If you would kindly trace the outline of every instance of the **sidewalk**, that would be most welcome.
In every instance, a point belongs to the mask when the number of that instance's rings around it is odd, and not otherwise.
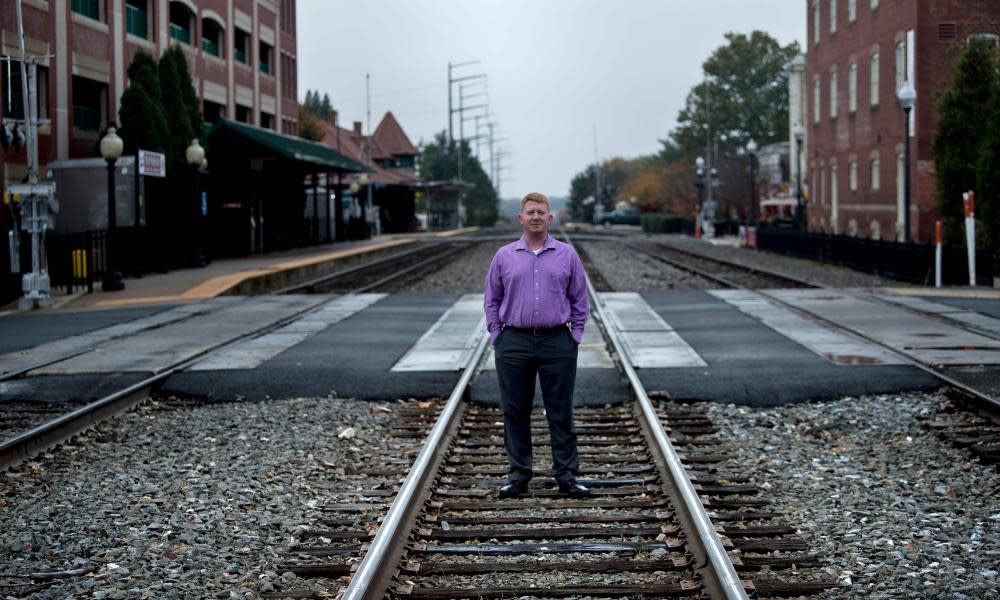
[[[189,302],[202,300],[220,295],[244,282],[255,278],[303,269],[323,263],[371,251],[409,244],[420,238],[435,237],[449,237],[474,231],[477,227],[443,232],[381,235],[368,240],[341,242],[241,258],[215,260],[206,267],[182,269],[160,274],[147,274],[140,278],[126,278],[124,291],[102,292],[99,282],[95,282],[93,294],[86,292],[54,297],[54,306],[45,310],[50,311],[118,308],[151,304]],[[19,312],[13,311],[0,311],[0,316]]]

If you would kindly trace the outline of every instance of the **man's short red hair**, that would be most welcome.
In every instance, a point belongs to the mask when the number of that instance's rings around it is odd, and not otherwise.
[[[521,211],[523,211],[525,206],[528,201],[533,201],[543,203],[546,205],[547,210],[551,210],[550,202],[547,196],[541,193],[537,192],[532,192],[523,197],[521,201]]]

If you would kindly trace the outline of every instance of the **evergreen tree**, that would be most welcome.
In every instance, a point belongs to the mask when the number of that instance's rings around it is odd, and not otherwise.
[[[959,58],[956,66],[953,86],[943,95],[939,107],[940,119],[933,141],[933,150],[937,175],[939,199],[946,240],[949,244],[964,245],[964,219],[962,194],[977,186],[976,168],[982,154],[984,137],[989,127],[991,96],[997,84],[996,64],[991,46],[984,41],[972,39]]]
[[[134,154],[139,149],[162,152],[167,142],[168,130],[161,101],[159,74],[155,59],[149,54],[143,51],[138,51],[128,69],[129,86],[122,95],[119,115],[121,128],[120,135],[125,142],[125,154]]]
[[[490,226],[495,224],[498,213],[498,198],[494,187],[478,159],[472,155],[468,143],[448,143],[446,133],[442,131],[436,135],[433,143],[421,146],[421,155],[419,163],[419,175],[426,180],[459,180],[458,164],[459,150],[463,151],[462,158],[462,181],[473,184],[473,188],[463,195],[463,205],[466,211],[466,222],[471,225]]]
[[[302,105],[306,107],[307,109],[311,111],[313,106],[313,93],[311,90],[307,90],[304,101]]]
[[[331,102],[328,94],[324,93],[321,105],[320,104],[318,116],[324,120],[328,119],[333,109],[332,108]]]
[[[159,74],[162,103],[166,120],[169,125],[167,141],[164,145],[167,157],[168,173],[175,172],[179,169],[186,169],[185,152],[192,139],[199,133],[192,125],[194,119],[189,113],[189,105],[184,87],[192,88],[190,77],[186,65],[186,60],[181,49],[175,45],[166,51],[159,61]],[[183,72],[179,66],[180,62],[184,64]]]
[[[983,132],[984,138],[977,167],[976,188],[976,217],[982,224],[984,229],[979,237],[984,241],[984,245],[991,250],[993,258],[993,269],[995,274],[1000,274],[1000,76],[993,81],[989,113],[987,117],[987,125]]]

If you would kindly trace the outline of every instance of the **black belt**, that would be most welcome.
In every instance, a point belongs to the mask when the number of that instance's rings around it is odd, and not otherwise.
[[[505,325],[503,329],[508,329],[517,332],[538,336],[549,335],[561,331],[568,331],[567,324],[557,325],[558,326],[539,328],[524,328]]]

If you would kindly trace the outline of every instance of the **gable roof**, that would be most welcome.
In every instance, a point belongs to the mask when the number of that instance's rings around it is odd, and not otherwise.
[[[416,156],[420,154],[419,150],[413,145],[392,113],[388,111],[380,122],[373,135],[375,145],[372,150],[380,148],[382,155],[376,154],[376,158],[389,158],[400,155],[411,155]]]

